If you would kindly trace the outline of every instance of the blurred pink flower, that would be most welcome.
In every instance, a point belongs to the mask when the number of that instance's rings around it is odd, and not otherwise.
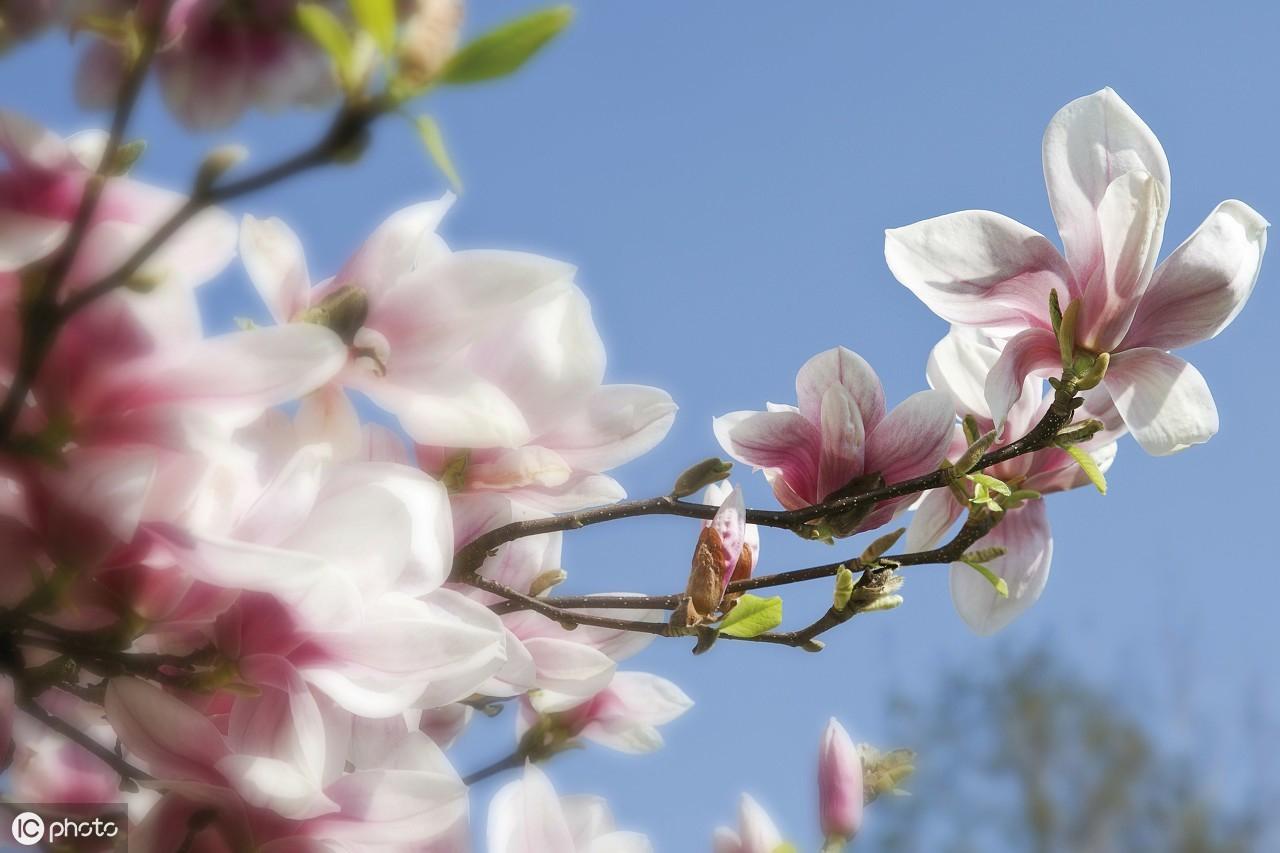
[[[738,827],[736,831],[723,827],[716,829],[714,837],[714,853],[775,853],[784,841],[774,822],[759,804],[748,795],[743,794],[740,801]]]
[[[657,727],[675,720],[693,706],[693,702],[677,685],[666,679],[648,673],[636,672],[617,672],[608,686],[585,701],[557,712],[554,717],[556,728],[568,738],[582,738],[625,753],[641,753],[654,751],[662,745],[663,739]],[[517,728],[517,738],[521,737],[545,706],[538,693],[528,695],[521,705]]]
[[[1149,453],[1162,456],[1208,440],[1218,430],[1217,410],[1204,378],[1193,366],[1167,351],[1214,337],[1232,321],[1252,292],[1265,248],[1268,223],[1248,205],[1232,200],[1221,203],[1186,241],[1156,267],[1170,196],[1170,170],[1160,142],[1132,109],[1109,88],[1069,103],[1052,119],[1044,137],[1043,163],[1050,203],[1065,247],[1065,259],[1044,235],[989,210],[954,213],[886,232],[885,256],[895,276],[943,319],[1010,339],[986,386],[996,422],[1001,424],[1027,375],[1060,370],[1059,346],[1051,329],[1048,304],[1050,290],[1056,290],[1063,306],[1077,299],[1081,304],[1074,342],[1080,351],[1112,354],[1102,385],[1137,441]]]
[[[176,0],[170,9],[154,64],[165,102],[187,126],[208,130],[231,124],[251,105],[271,111],[297,105],[319,106],[333,99],[338,93],[329,59],[296,25],[297,0],[259,0],[249,4],[227,0]],[[124,68],[120,47],[104,40],[95,42],[83,56],[77,75],[77,94],[82,104],[89,107],[111,106],[123,78]],[[100,0],[101,14],[121,14],[120,0]],[[327,3],[340,12],[345,4]]]

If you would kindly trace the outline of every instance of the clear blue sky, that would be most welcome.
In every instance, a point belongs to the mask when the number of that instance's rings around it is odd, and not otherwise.
[[[794,370],[813,353],[842,343],[870,359],[895,402],[924,386],[924,359],[945,326],[890,277],[882,258],[882,229],[967,207],[998,210],[1053,235],[1040,169],[1040,140],[1046,121],[1066,101],[1110,84],[1146,119],[1166,147],[1174,174],[1167,252],[1223,198],[1240,197],[1274,220],[1280,217],[1280,172],[1277,167],[1280,6],[1266,0],[1233,3],[1009,2],[586,2],[569,34],[514,81],[441,96],[434,105],[467,186],[444,231],[455,245],[531,248],[576,262],[610,352],[610,378],[668,388],[683,408],[662,448],[621,473],[633,496],[659,493],[686,464],[717,451],[709,425],[713,415],[792,397]],[[875,740],[887,730],[886,693],[921,689],[945,666],[991,668],[1019,648],[1045,641],[1107,684],[1122,685],[1178,746],[1200,737],[1209,784],[1226,783],[1226,765],[1244,752],[1228,732],[1192,732],[1192,722],[1219,714],[1225,728],[1254,713],[1274,719],[1280,695],[1276,608],[1280,587],[1274,551],[1275,426],[1280,419],[1273,382],[1280,257],[1269,259],[1249,307],[1220,338],[1186,352],[1210,381],[1223,425],[1213,442],[1173,458],[1149,459],[1129,440],[1122,448],[1106,498],[1084,491],[1051,499],[1057,546],[1052,577],[1041,604],[996,638],[974,638],[951,611],[943,567],[910,569],[903,609],[857,619],[832,635],[823,654],[726,643],[695,659],[684,642],[666,641],[627,665],[673,676],[698,702],[655,755],[634,759],[593,748],[558,758],[550,770],[561,791],[608,795],[622,823],[647,830],[662,850],[703,849],[714,825],[732,819],[741,789],[757,795],[793,839],[814,846],[813,762],[821,726],[834,713],[858,736]],[[363,163],[272,190],[236,208],[286,218],[304,235],[316,273],[330,272],[386,212],[442,190],[408,126],[386,125]],[[564,563],[578,589],[673,591],[682,586],[694,533],[689,522],[642,520],[570,534]],[[193,146],[151,99],[138,128],[152,142],[142,173],[159,181],[182,182],[203,147],[225,139],[244,141],[263,158],[300,144],[319,127],[317,116],[259,117]],[[0,101],[66,131],[86,125],[70,98],[71,52],[54,38],[0,61]],[[477,724],[458,760],[464,771],[509,750],[512,722],[506,714]],[[828,561],[836,551],[766,533],[762,572]],[[236,269],[208,293],[224,327],[232,314],[261,313]],[[790,623],[819,613],[830,592],[825,582],[785,598]],[[472,30],[530,6],[526,2],[473,3]],[[772,504],[760,478],[745,476],[752,504]],[[494,785],[485,785],[472,802],[478,822]]]

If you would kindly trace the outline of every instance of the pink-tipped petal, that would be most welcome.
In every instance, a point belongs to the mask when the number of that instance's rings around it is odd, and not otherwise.
[[[821,437],[816,427],[796,411],[734,412],[714,420],[714,432],[723,449],[736,460],[763,469],[776,469],[799,498],[811,503],[818,502],[816,477],[821,443]]]
[[[1054,334],[1046,329],[1028,329],[1008,341],[988,374],[985,385],[987,407],[996,426],[1002,431],[1010,413],[1039,382],[1028,383],[1028,378],[1058,373],[1061,368],[1061,357],[1059,345]],[[1029,403],[1034,406],[1039,406],[1039,395],[1033,393]]]
[[[881,473],[887,484],[897,483],[933,471],[943,459],[950,445],[954,430],[955,413],[951,398],[944,392],[931,390],[914,393],[893,409],[868,437],[864,468],[867,473]]]
[[[165,779],[217,783],[222,780],[214,766],[230,753],[223,737],[207,717],[154,685],[133,677],[121,677],[109,681],[104,705],[107,718],[126,749],[146,763],[153,775]]]
[[[817,477],[817,496],[821,500],[847,485],[852,480],[862,473],[866,436],[863,421],[854,400],[843,385],[831,385],[822,398],[818,425],[821,435],[821,445]]]

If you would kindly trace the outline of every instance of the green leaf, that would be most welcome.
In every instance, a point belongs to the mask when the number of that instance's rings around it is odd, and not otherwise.
[[[305,33],[330,56],[341,78],[345,80],[352,58],[353,47],[351,37],[340,20],[327,8],[317,3],[299,3],[296,12],[298,23]]]
[[[463,47],[453,56],[440,75],[446,83],[461,84],[485,81],[509,75],[518,69],[562,30],[572,20],[573,12],[569,6],[558,6],[530,14],[507,23],[480,36]]]
[[[1100,493],[1104,495],[1107,493],[1107,485],[1105,477],[1095,460],[1085,451],[1077,445],[1067,445],[1061,448],[1074,459]]]
[[[461,180],[452,162],[437,122],[431,116],[423,115],[416,118],[415,123],[422,143],[436,165],[445,176],[456,191],[461,191]]]
[[[993,587],[999,596],[1007,598],[1009,594],[1007,583],[1004,579],[997,576],[991,569],[979,562],[971,560],[963,559],[961,561],[982,575]]]
[[[1008,497],[1012,491],[1008,485],[998,478],[982,473],[974,473],[968,475],[969,479],[984,486],[989,490]]]
[[[773,849],[770,853],[799,853],[795,845],[789,842],[783,842]]]
[[[719,630],[721,634],[741,638],[753,637],[777,627],[782,622],[782,598],[775,596],[767,599],[748,594],[744,594],[722,622]]]
[[[349,0],[352,15],[360,28],[371,35],[384,56],[389,56],[394,52],[396,43],[396,19],[395,0]]]

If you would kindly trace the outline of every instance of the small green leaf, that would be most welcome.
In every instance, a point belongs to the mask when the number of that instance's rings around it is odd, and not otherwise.
[[[774,848],[770,853],[799,853],[795,845],[789,842],[783,842]]]
[[[993,571],[983,564],[972,560],[962,559],[962,562],[969,566],[983,576],[993,587],[998,595],[1007,598],[1009,594],[1008,586],[1005,580],[997,576]]]
[[[436,165],[445,176],[456,191],[461,191],[461,181],[449,155],[437,122],[431,116],[423,115],[416,118],[415,123],[422,143]]]
[[[353,47],[351,37],[340,20],[326,7],[317,2],[299,3],[296,12],[297,20],[304,32],[329,55],[338,71],[340,78],[346,79],[346,73],[351,63]]]
[[[389,56],[395,51],[396,35],[396,13],[394,0],[349,0],[352,15],[360,28],[371,35],[384,56]]]
[[[1061,448],[1066,452],[1077,462],[1088,478],[1101,494],[1105,495],[1107,491],[1107,485],[1105,477],[1095,460],[1085,451],[1077,445],[1069,444]]]
[[[969,479],[984,486],[989,490],[1008,497],[1012,491],[1008,485],[998,478],[982,473],[968,474]]]
[[[446,83],[461,84],[485,81],[509,75],[518,69],[562,30],[572,20],[573,12],[569,6],[558,6],[530,14],[507,23],[480,36],[463,47],[453,56],[440,75]]]
[[[741,638],[753,637],[777,627],[782,622],[782,598],[775,596],[767,599],[748,594],[744,594],[722,622],[719,629],[721,634]]]

